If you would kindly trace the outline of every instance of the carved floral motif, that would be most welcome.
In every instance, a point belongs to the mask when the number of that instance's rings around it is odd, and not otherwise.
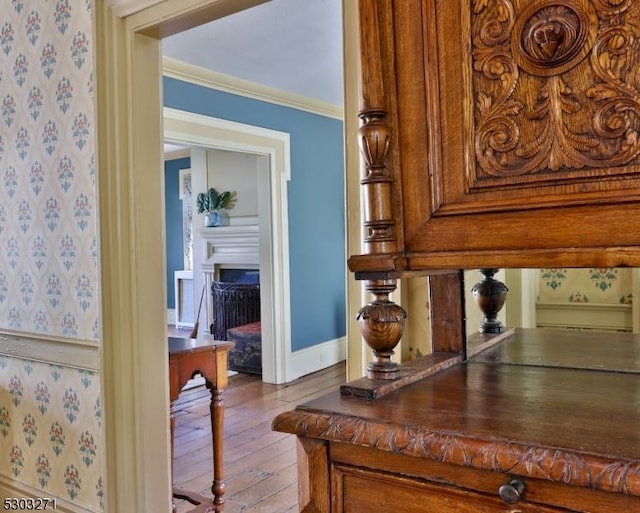
[[[473,83],[475,99],[475,148],[478,179],[500,178],[566,170],[585,170],[639,164],[640,149],[640,5],[629,0],[580,0],[531,2],[519,10],[517,3],[511,0],[476,0],[473,5],[472,33]]]

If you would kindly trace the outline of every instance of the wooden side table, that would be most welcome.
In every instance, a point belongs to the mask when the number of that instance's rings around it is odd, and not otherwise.
[[[172,492],[174,498],[184,499],[197,506],[191,513],[219,512],[223,511],[225,486],[223,475],[223,434],[224,408],[222,394],[228,383],[227,372],[229,350],[233,347],[233,343],[216,341],[212,336],[202,336],[196,339],[168,338],[171,415],[170,423],[171,435],[171,453],[173,462],[175,421],[173,407],[182,389],[190,379],[199,373],[204,377],[206,386],[212,395],[210,409],[213,458],[213,480],[211,490],[214,496],[213,500],[196,493],[174,487]]]

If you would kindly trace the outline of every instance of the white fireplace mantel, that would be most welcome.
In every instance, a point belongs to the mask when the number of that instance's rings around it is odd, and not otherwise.
[[[206,274],[214,275],[221,267],[228,268],[240,267],[245,268],[259,268],[259,225],[232,225],[209,228],[202,228],[200,232],[204,245],[204,257],[201,270]]]
[[[201,228],[199,233],[202,239],[204,253],[201,268],[204,278],[206,294],[206,326],[211,326],[214,318],[210,295],[213,281],[219,279],[220,269],[260,269],[260,233],[258,224],[238,224],[234,225],[206,228]]]

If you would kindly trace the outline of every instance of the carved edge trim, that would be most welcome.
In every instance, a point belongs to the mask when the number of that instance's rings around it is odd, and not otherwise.
[[[424,458],[484,470],[503,472],[572,485],[635,496],[640,496],[640,461],[589,454],[553,447],[533,446],[507,441],[477,439],[460,434],[439,432],[381,422],[373,422],[367,419],[327,413],[298,410],[278,414],[272,424],[273,430],[301,436],[351,444],[411,456]]]

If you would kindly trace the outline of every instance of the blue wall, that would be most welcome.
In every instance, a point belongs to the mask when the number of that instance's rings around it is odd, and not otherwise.
[[[165,77],[163,81],[165,106],[172,108],[289,133],[291,145],[291,180],[288,185],[289,227],[289,256],[291,291],[292,350],[297,350],[346,335],[345,302],[345,275],[346,271],[345,238],[343,125],[342,121],[219,91]]]
[[[183,245],[182,206],[182,202],[179,197],[179,173],[180,169],[186,169],[190,168],[190,158],[182,158],[180,159],[170,160],[165,162],[165,204],[166,238],[167,278],[167,307],[170,309],[175,308],[174,283],[174,271],[184,269]]]

